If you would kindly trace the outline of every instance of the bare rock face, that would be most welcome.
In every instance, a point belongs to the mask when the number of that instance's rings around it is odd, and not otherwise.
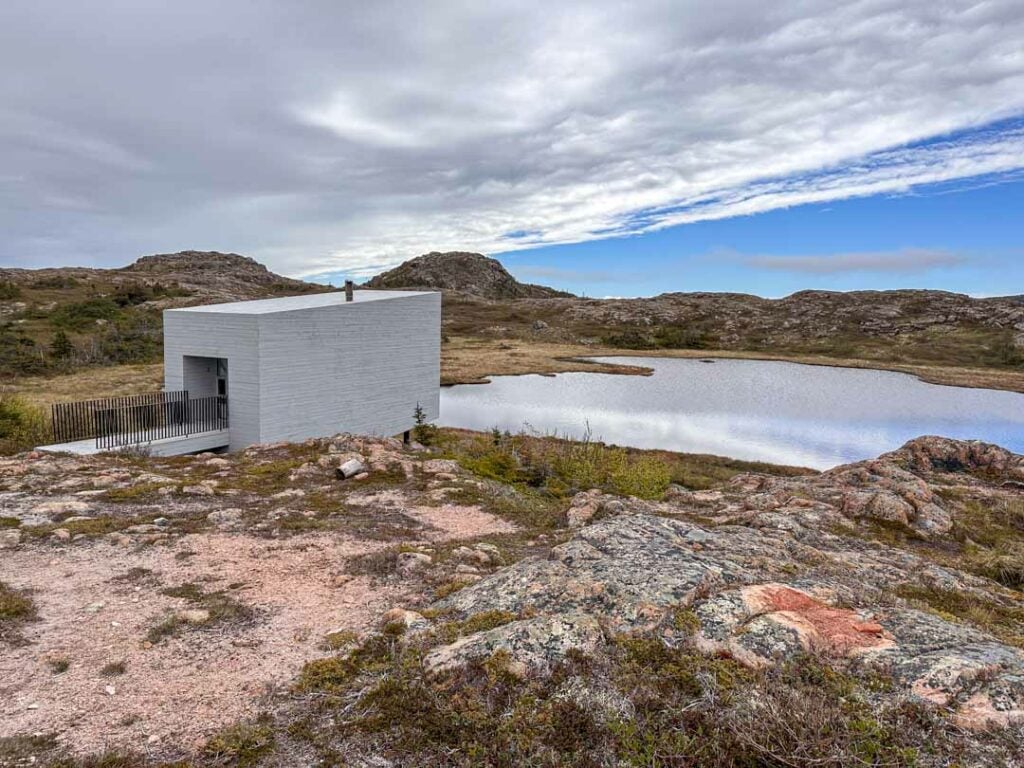
[[[243,300],[330,290],[328,286],[313,284],[276,274],[251,258],[233,253],[188,250],[176,253],[143,256],[132,264],[118,269],[105,269],[70,267],[37,269],[0,269],[0,280],[28,287],[43,282],[58,284],[97,281],[116,287],[143,284],[175,285],[182,290],[183,297],[162,301],[166,306]]]
[[[799,478],[741,475],[720,491],[676,491],[666,503],[619,500],[625,511],[582,526],[570,540],[553,548],[548,557],[531,557],[492,574],[436,603],[433,608],[467,617],[485,611],[502,610],[525,618],[435,650],[427,663],[439,671],[502,651],[529,669],[545,669],[571,648],[600,649],[601,637],[626,632],[660,633],[670,640],[683,632],[704,652],[729,656],[756,668],[808,653],[889,674],[906,695],[950,710],[962,727],[983,728],[1024,723],[1024,651],[986,632],[922,610],[892,597],[905,587],[981,595],[1011,611],[1023,596],[984,578],[938,565],[909,551],[833,533],[866,518],[900,525],[922,537],[943,538],[953,525],[959,510],[935,491],[961,482],[987,497],[1014,503],[1019,493],[1000,484],[1019,475],[1024,459],[994,446],[927,437],[877,459]],[[600,494],[588,493],[577,496],[569,510],[598,507]],[[697,524],[678,516],[692,511],[714,522]],[[545,632],[558,635],[548,643],[540,642]]]
[[[174,282],[188,290],[229,301],[264,295],[307,292],[326,289],[322,286],[317,286],[273,273],[254,259],[233,253],[223,253],[212,251],[183,251],[176,253],[145,256],[120,271],[139,278],[152,278],[164,282]]]
[[[617,328],[643,335],[646,329],[662,326],[696,328],[725,348],[756,337],[768,346],[824,340],[843,330],[856,329],[857,334],[878,339],[905,339],[936,328],[990,328],[1006,332],[1011,343],[1024,322],[1024,304],[1014,297],[976,299],[966,295],[931,290],[849,291],[848,292],[802,291],[781,299],[767,299],[752,295],[725,293],[668,293],[649,298],[604,300],[592,299],[566,299],[546,306],[547,313],[555,312],[553,325]]]
[[[551,660],[563,657],[571,649],[591,654],[603,641],[602,630],[597,620],[584,613],[568,613],[518,621],[460,639],[451,644],[433,649],[424,659],[425,669],[434,673],[446,671],[472,661],[491,658],[498,651],[508,653],[514,662],[528,669],[546,669]]]
[[[365,286],[374,289],[407,289],[414,288],[455,291],[488,299],[508,299],[570,297],[571,294],[542,286],[520,283],[496,260],[478,253],[460,252],[431,252],[408,261],[371,279]]]

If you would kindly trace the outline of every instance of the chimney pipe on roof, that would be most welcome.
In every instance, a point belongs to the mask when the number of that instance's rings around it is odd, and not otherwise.
[[[344,286],[346,301],[349,302],[353,301],[354,297],[353,291],[354,289],[354,285],[352,280],[345,280]]]

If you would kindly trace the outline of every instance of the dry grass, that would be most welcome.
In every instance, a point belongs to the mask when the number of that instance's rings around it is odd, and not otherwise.
[[[588,355],[610,355],[619,353],[609,348],[518,340],[500,340],[462,337],[454,337],[442,346],[442,385],[466,383],[485,383],[489,375],[551,374],[575,371],[643,375],[650,375],[650,369],[639,366],[633,367],[590,362],[579,358]]]
[[[15,379],[7,388],[12,392],[21,394],[29,400],[46,407],[56,402],[135,394],[161,390],[163,375],[162,363],[90,368],[69,374],[47,377],[28,377]]]
[[[23,623],[35,619],[37,615],[37,610],[35,604],[25,591],[12,588],[0,581],[0,644],[7,642],[20,642],[20,636],[17,631]]]

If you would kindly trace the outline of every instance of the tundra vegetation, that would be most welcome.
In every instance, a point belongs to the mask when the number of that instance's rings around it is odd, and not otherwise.
[[[825,472],[568,440],[555,435],[434,429],[420,418],[416,445],[352,436],[255,447],[229,456],[153,457],[126,454],[79,457],[24,453],[0,459],[0,676],[4,687],[0,767],[324,766],[923,766],[1024,765],[1024,459],[993,446],[925,437],[885,456]],[[444,290],[444,381],[477,381],[491,374],[585,370],[645,373],[579,359],[593,354],[769,357],[908,370],[935,381],[1023,390],[1020,299],[979,300],[914,290],[867,297],[809,293],[774,302],[755,297],[672,294],[639,301],[596,301],[517,284],[494,263],[476,272],[463,253],[455,290],[425,262],[394,277],[391,288],[419,279]],[[124,270],[5,271],[0,278],[0,360],[11,389],[0,397],[0,449],[9,454],[39,443],[47,401],[152,390],[157,384],[161,307],[320,289],[276,276],[241,256],[183,253],[145,259]]]
[[[0,765],[87,766],[465,765],[636,766],[923,766],[1019,764],[1024,757],[1024,605],[1016,553],[1024,542],[1024,460],[992,446],[927,438],[875,460],[823,472],[610,446],[543,435],[439,429],[430,449],[393,440],[347,437],[252,448],[235,455],[164,458],[113,454],[86,458],[27,454],[0,462],[0,488],[4,501],[0,672],[15,705],[5,712]],[[64,715],[55,702],[93,696],[106,690],[97,704]],[[136,706],[133,701],[160,701],[167,686],[175,691],[175,708]],[[212,704],[203,718],[176,718],[201,702]],[[344,480],[337,469],[354,459],[365,470]]]

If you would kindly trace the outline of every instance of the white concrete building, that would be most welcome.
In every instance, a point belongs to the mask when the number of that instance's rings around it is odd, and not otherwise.
[[[417,404],[431,420],[439,415],[441,295],[433,292],[379,291],[360,290],[350,293],[336,292],[165,310],[164,315],[164,351],[165,391],[187,390],[191,397],[226,396],[229,410],[229,450],[259,443],[301,440],[344,432],[375,435],[396,435],[412,428]]]
[[[396,435],[412,429],[417,405],[431,421],[439,416],[441,295],[435,292],[352,290],[164,310],[164,393],[54,406],[55,445],[42,448],[86,453],[141,445],[155,454],[170,455],[224,448],[235,450],[257,443],[301,440],[344,432],[372,435]]]

